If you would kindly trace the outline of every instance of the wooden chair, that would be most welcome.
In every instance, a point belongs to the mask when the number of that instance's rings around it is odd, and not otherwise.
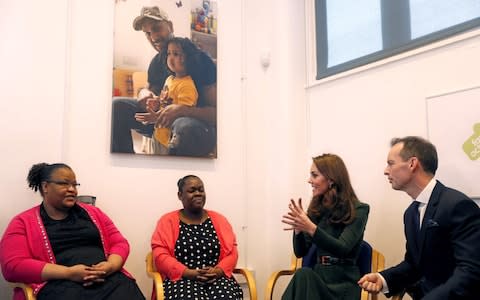
[[[10,283],[10,284],[13,289],[18,288],[22,289],[26,300],[36,300],[36,296],[34,295],[33,290],[29,285],[22,283]]]
[[[316,248],[312,247],[304,258],[298,258],[294,255],[292,255],[290,266],[288,269],[275,272],[271,275],[268,281],[265,296],[265,300],[272,300],[274,287],[279,277],[286,275],[293,275],[298,268],[305,267],[312,267],[316,262]],[[383,270],[385,265],[385,256],[373,248],[365,241],[363,241],[361,247],[358,263],[362,275],[371,272],[377,272]],[[361,300],[378,300],[378,295],[369,293],[363,290],[362,289]]]
[[[163,284],[162,278],[160,273],[156,271],[154,262],[153,261],[152,252],[149,252],[146,257],[146,268],[148,276],[153,279],[154,285],[154,292],[157,300],[164,300]],[[241,275],[245,277],[249,291],[249,295],[251,300],[257,300],[257,294],[255,281],[252,274],[249,270],[242,268],[235,268],[233,273]]]

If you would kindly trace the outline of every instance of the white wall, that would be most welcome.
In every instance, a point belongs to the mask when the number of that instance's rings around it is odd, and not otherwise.
[[[478,85],[480,37],[475,38],[306,89],[304,6],[303,1],[273,0],[218,1],[218,66],[218,160],[110,154],[111,76],[113,56],[114,1],[79,0],[40,2],[31,0],[24,2],[0,0],[0,34],[0,59],[3,69],[0,80],[7,111],[2,119],[2,171],[0,181],[3,200],[0,224],[1,232],[13,215],[39,202],[39,197],[26,189],[25,177],[31,163],[63,161],[73,166],[82,185],[80,193],[97,195],[98,204],[114,221],[131,243],[131,254],[125,267],[134,274],[146,297],[150,295],[151,283],[145,274],[144,258],[149,248],[150,235],[160,214],[180,207],[174,187],[178,178],[188,173],[198,174],[205,181],[207,192],[207,208],[218,210],[229,218],[237,233],[240,253],[239,265],[255,270],[258,290],[262,299],[266,281],[272,271],[287,266],[291,251],[291,232],[284,232],[280,219],[291,197],[308,199],[309,188],[306,183],[311,156],[328,151],[339,153],[345,159],[360,198],[373,206],[365,237],[387,256],[388,265],[399,261],[403,255],[402,213],[409,201],[405,195],[391,190],[382,174],[389,140],[393,136],[411,134],[426,135],[426,127],[424,98],[442,91]],[[0,283],[0,299],[7,299],[10,293],[3,279]],[[260,58],[270,56],[269,68],[261,67]],[[56,15],[51,20],[44,15]]]
[[[112,38],[112,4],[84,1],[72,1],[69,78],[67,114],[68,124],[65,137],[66,150],[64,160],[69,162],[76,171],[83,192],[98,196],[98,205],[108,213],[132,244],[131,254],[126,266],[135,276],[145,294],[149,294],[151,283],[145,274],[143,260],[148,250],[151,233],[160,215],[181,205],[176,198],[175,184],[178,178],[189,173],[197,174],[204,179],[208,195],[207,207],[220,211],[228,216],[236,231],[239,242],[240,256],[239,265],[253,269],[259,280],[259,291],[263,291],[264,284],[274,265],[273,254],[279,254],[278,268],[284,263],[282,258],[290,256],[290,232],[283,232],[280,219],[290,197],[298,196],[305,191],[306,170],[307,166],[304,159],[306,146],[305,123],[303,24],[292,20],[303,18],[303,6],[293,5],[290,10],[288,1],[258,3],[253,1],[219,2],[218,60],[218,158],[214,160],[109,154]],[[272,64],[266,70],[260,65],[260,55],[270,53]],[[257,14],[270,22],[272,26],[260,26],[250,18]],[[280,17],[287,13],[296,17],[286,23]],[[281,88],[276,87],[277,82],[281,82]],[[300,156],[302,164],[296,164]],[[280,28],[274,24],[284,24]],[[99,27],[100,22],[106,26]]]
[[[287,267],[291,254],[291,232],[282,230],[286,226],[280,222],[282,216],[286,211],[289,199],[308,196],[307,179],[309,162],[306,158],[306,122],[304,85],[305,81],[304,10],[302,1],[275,0],[265,1],[248,0],[244,2],[244,43],[240,46],[244,49],[245,73],[245,119],[247,139],[247,155],[246,159],[247,173],[248,226],[250,227],[247,252],[249,265],[255,269],[258,288],[261,300],[269,276],[274,270]],[[270,67],[261,68],[261,57],[270,57]]]
[[[430,96],[480,85],[479,71],[480,61],[478,54],[480,50],[480,37],[478,36],[453,43],[374,68],[335,80],[322,83],[307,90],[310,119],[309,127],[312,153],[333,152],[340,154],[347,163],[354,186],[360,199],[372,205],[365,238],[376,248],[385,254],[387,266],[401,262],[404,253],[403,212],[411,200],[405,193],[392,190],[383,173],[391,138],[409,135],[418,135],[427,137],[426,98]],[[439,157],[439,170],[442,166],[442,157]]]
[[[0,120],[0,163],[1,167],[0,180],[0,192],[2,199],[0,211],[0,232],[3,232],[11,218],[18,213],[39,203],[42,199],[28,190],[26,179],[29,167],[34,163],[46,161],[60,161],[63,150],[64,99],[65,73],[66,2],[62,0],[48,1],[32,1],[30,2],[0,0],[0,64],[2,68],[0,75],[0,89],[2,93],[2,116]],[[11,291],[2,277],[0,281],[0,299],[10,299]],[[43,10],[55,18],[41,18],[38,12]]]
[[[246,239],[242,229],[246,225],[245,176],[245,140],[240,127],[242,115],[236,112],[241,111],[240,70],[240,46],[233,44],[219,47],[219,53],[225,58],[218,65],[219,80],[218,143],[218,159],[204,159],[140,156],[113,154],[109,153],[111,103],[112,37],[113,3],[81,0],[72,2],[72,31],[70,80],[72,84],[69,92],[70,106],[67,113],[69,124],[66,136],[67,151],[64,159],[70,162],[82,184],[82,190],[97,196],[97,205],[107,212],[131,243],[131,253],[126,265],[127,269],[133,273],[145,294],[149,294],[151,283],[145,275],[144,258],[150,247],[150,237],[158,218],[164,213],[181,206],[176,196],[176,182],[180,177],[191,173],[199,175],[205,182],[207,194],[207,208],[219,210],[229,217],[238,235],[240,247],[246,247]],[[240,36],[239,17],[233,4],[221,9],[231,21],[219,28],[219,39],[229,35]],[[244,261],[244,253],[240,259]],[[100,26],[93,24],[105,24]]]
[[[289,198],[305,191],[304,152],[306,148],[304,110],[303,23],[284,22],[280,16],[287,12],[299,20],[303,15],[303,7],[299,6],[290,11],[288,1],[259,4],[253,1],[218,2],[219,16],[218,108],[218,159],[212,160],[122,155],[109,153],[113,35],[113,3],[71,0],[60,5],[56,3],[39,7],[34,11],[56,12],[64,18],[56,18],[53,25],[40,14],[23,19],[20,13],[29,10],[31,3],[19,4],[0,2],[16,19],[3,19],[2,33],[11,37],[11,46],[2,58],[7,69],[18,72],[18,56],[33,62],[27,68],[34,76],[22,78],[9,76],[4,89],[39,82],[41,105],[27,115],[31,120],[40,115],[46,119],[35,127],[40,134],[32,135],[31,125],[25,121],[10,129],[3,140],[11,144],[12,137],[21,136],[22,156],[17,149],[10,156],[7,152],[2,157],[18,164],[7,169],[18,173],[5,191],[7,197],[16,199],[4,204],[12,209],[2,211],[2,232],[11,216],[38,202],[38,197],[25,190],[24,178],[30,165],[38,161],[64,161],[73,167],[82,186],[80,193],[97,195],[98,206],[107,212],[131,243],[131,254],[126,266],[135,276],[145,294],[149,294],[151,285],[145,274],[143,260],[149,248],[149,240],[156,221],[161,214],[179,207],[175,185],[177,179],[188,173],[198,174],[205,180],[208,194],[207,207],[218,210],[228,216],[237,233],[240,252],[239,265],[247,266],[256,271],[260,293],[272,268],[264,267],[265,263],[273,266],[272,253],[281,253],[277,265],[290,253],[290,233],[281,231],[280,217]],[[49,42],[41,41],[34,45],[31,40],[12,34],[11,26],[20,28],[34,36],[49,35]],[[8,125],[15,124],[23,109],[16,105],[14,112],[2,120]],[[272,63],[269,69],[262,69],[259,56],[264,53],[271,54]],[[266,27],[251,21],[252,14],[262,18],[272,25]],[[37,97],[29,97],[27,103],[31,106],[39,103]],[[23,101],[22,97],[12,91],[8,98]],[[283,248],[279,251],[270,245],[270,239]],[[6,182],[11,176],[4,174],[1,182]],[[17,200],[19,194],[24,198],[25,204]],[[282,82],[282,88],[276,88],[276,81]],[[302,157],[300,165],[296,163],[296,157]],[[52,140],[54,145],[44,151]],[[40,135],[43,147],[38,147]],[[44,97],[48,93],[58,97]],[[2,288],[8,295],[8,289]]]

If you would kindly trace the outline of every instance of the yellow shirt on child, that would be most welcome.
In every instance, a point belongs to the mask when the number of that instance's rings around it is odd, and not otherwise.
[[[165,82],[165,86],[168,87],[168,94],[165,98],[171,100],[171,104],[179,104],[189,106],[196,106],[198,98],[198,93],[193,80],[191,76],[187,76],[179,78],[172,75],[167,78]],[[155,128],[154,134],[154,138],[164,146],[167,147],[170,139],[171,131],[169,128]]]

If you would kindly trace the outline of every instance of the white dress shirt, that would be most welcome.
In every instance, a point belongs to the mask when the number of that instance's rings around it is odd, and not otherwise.
[[[430,198],[437,181],[435,178],[432,178],[425,188],[423,189],[416,199],[412,199],[412,201],[416,201],[420,202],[418,209],[419,211],[419,217],[420,229],[425,214],[426,208],[428,204]],[[377,273],[381,278],[383,285],[381,292],[383,293],[387,293],[389,292],[387,283],[383,276],[379,273]]]

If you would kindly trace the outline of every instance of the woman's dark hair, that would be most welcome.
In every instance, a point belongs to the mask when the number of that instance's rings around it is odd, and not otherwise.
[[[33,165],[30,169],[27,178],[28,186],[37,193],[38,189],[43,197],[43,192],[41,188],[41,183],[45,181],[51,180],[51,175],[54,171],[58,169],[65,168],[72,170],[69,166],[63,163],[57,163],[51,164],[43,163],[39,163]]]
[[[354,221],[355,215],[355,204],[359,202],[359,201],[351,185],[347,169],[342,159],[338,156],[334,154],[324,154],[313,158],[313,162],[321,174],[327,179],[331,181],[328,191],[322,195],[313,197],[307,211],[308,215],[317,217],[325,213],[328,214],[328,221],[331,223],[339,223],[348,224]]]
[[[182,49],[184,56],[186,74],[191,75],[195,67],[199,65],[198,61],[200,56],[205,54],[188,38],[176,37],[172,37],[174,38],[169,39],[166,44],[162,51],[164,51],[163,56],[165,59],[165,64],[171,73],[172,72],[168,67],[166,62],[168,49],[168,45],[172,43],[178,45]]]
[[[180,193],[184,192],[183,191],[183,188],[187,180],[195,178],[201,181],[201,180],[198,176],[194,175],[187,175],[182,178],[179,179],[177,183],[178,191]]]

